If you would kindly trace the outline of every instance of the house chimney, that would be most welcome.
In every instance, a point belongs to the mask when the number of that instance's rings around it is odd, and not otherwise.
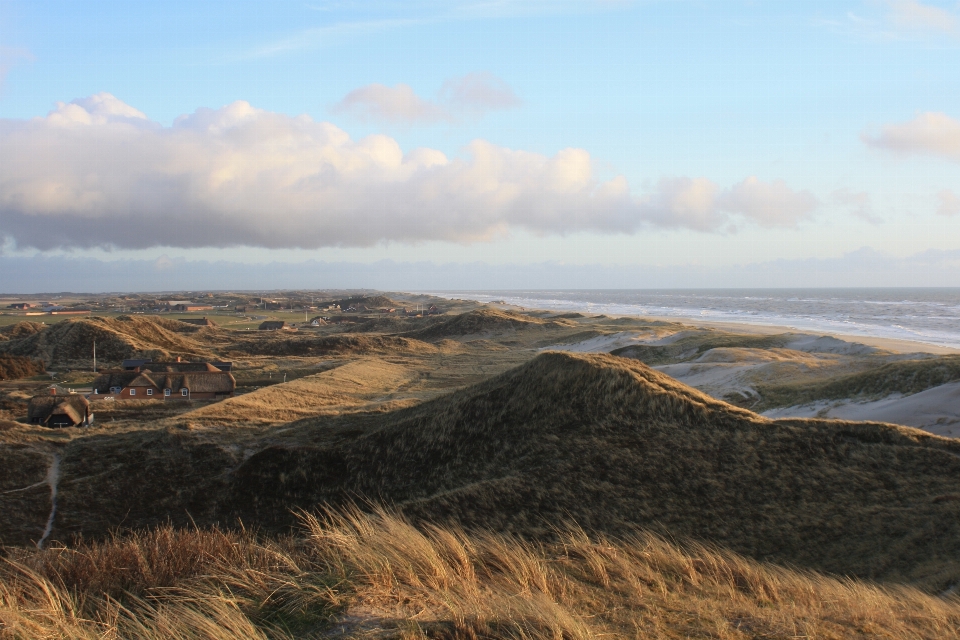
[[[181,357],[179,356],[177,356],[177,360],[175,361],[180,362],[181,362]]]

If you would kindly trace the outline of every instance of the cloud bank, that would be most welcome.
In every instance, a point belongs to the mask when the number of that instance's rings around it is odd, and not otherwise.
[[[436,100],[431,101],[418,96],[410,86],[402,83],[392,87],[376,83],[353,90],[331,108],[333,112],[348,114],[366,121],[411,124],[434,124],[444,122],[454,122],[466,115],[481,116],[490,111],[507,109],[521,105],[521,101],[506,82],[487,72],[475,72],[465,76],[446,80]]]
[[[809,192],[792,190],[781,181],[765,182],[751,176],[727,190],[705,178],[664,178],[646,193],[633,194],[622,175],[603,182],[595,176],[588,151],[567,148],[551,157],[474,140],[461,157],[449,158],[438,150],[419,148],[405,153],[394,139],[378,134],[355,141],[333,124],[259,110],[241,100],[219,109],[199,109],[165,128],[110,94],[104,94],[60,104],[45,117],[0,122],[0,237],[19,246],[42,249],[108,247],[135,249],[162,246],[187,248],[249,246],[275,248],[365,247],[389,241],[412,243],[428,240],[463,242],[490,239],[517,227],[539,234],[565,234],[583,231],[629,233],[656,227],[728,232],[745,223],[788,227],[809,216],[818,203]]]
[[[878,135],[872,136],[866,133],[861,136],[864,142],[877,148],[901,154],[920,154],[938,156],[960,162],[960,122],[940,112],[925,112],[917,115],[914,119],[907,122],[884,125]]]

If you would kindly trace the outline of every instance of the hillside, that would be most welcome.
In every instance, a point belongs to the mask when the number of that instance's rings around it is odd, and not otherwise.
[[[33,376],[40,375],[46,371],[43,362],[34,360],[20,356],[10,356],[0,355],[0,380],[11,380]]]
[[[635,361],[610,356],[551,352],[486,381],[408,409],[307,418],[275,429],[242,429],[242,409],[226,427],[195,429],[186,418],[165,428],[142,431],[99,431],[50,449],[0,447],[3,465],[36,470],[0,477],[0,507],[8,513],[0,524],[0,541],[19,544],[38,539],[51,509],[45,469],[55,452],[59,465],[59,487],[51,540],[101,536],[116,526],[132,527],[242,522],[275,531],[293,524],[292,509],[345,504],[356,500],[391,503],[419,522],[447,522],[550,540],[555,527],[574,523],[595,534],[625,535],[639,527],[717,544],[753,558],[843,574],[944,588],[960,577],[960,442],[890,425],[807,420],[772,421],[705,395]]]
[[[190,334],[210,335],[215,329],[191,325],[170,319],[153,316],[118,316],[114,318],[96,317],[72,319],[47,326],[38,331],[30,332],[22,328],[16,336],[0,344],[0,353],[23,356],[41,360],[51,366],[71,363],[92,361],[94,340],[96,342],[98,359],[102,362],[115,362],[136,356],[166,359],[173,355],[200,356],[209,354],[209,347],[193,339]]]
[[[287,422],[308,416],[333,415],[342,412],[377,408],[384,404],[382,397],[410,382],[416,375],[405,367],[371,358],[345,364],[330,370],[283,384],[270,386],[180,415],[181,420],[213,422],[229,425],[236,422],[251,423],[268,423]]]
[[[321,356],[364,355],[390,353],[399,354],[417,354],[436,353],[437,347],[419,340],[402,337],[372,335],[294,336],[290,337],[274,332],[262,332],[267,335],[260,334],[249,337],[241,335],[239,341],[230,347],[246,355],[261,356]]]
[[[583,640],[618,636],[646,640],[701,638],[740,640],[763,638],[876,638],[930,640],[958,637],[960,606],[955,598],[939,598],[907,588],[888,589],[754,562],[723,550],[672,544],[650,534],[636,534],[621,540],[592,539],[577,531],[561,532],[556,543],[533,545],[488,531],[470,533],[444,528],[417,529],[398,517],[382,513],[367,516],[350,512],[303,518],[295,538],[270,540],[245,532],[166,528],[71,549],[25,550],[13,556],[16,562],[0,565],[0,634],[13,638],[127,638],[133,640],[208,638],[227,640],[321,638],[511,638]]]
[[[551,322],[525,315],[492,309],[480,309],[471,312],[450,316],[428,327],[404,334],[405,336],[427,341],[448,338],[480,338],[513,333],[530,330],[566,326],[558,322]]]

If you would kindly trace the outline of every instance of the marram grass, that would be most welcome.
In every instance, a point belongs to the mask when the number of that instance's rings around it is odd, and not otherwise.
[[[693,545],[681,546],[642,532],[617,540],[593,538],[571,529],[549,544],[536,544],[501,535],[430,526],[420,529],[391,513],[350,511],[303,516],[300,535],[263,540],[250,533],[163,528],[76,547],[12,553],[0,567],[0,639],[236,639],[328,637],[465,638],[785,638],[948,638],[960,636],[960,599],[934,597],[908,587],[885,587],[758,563],[725,551]]]

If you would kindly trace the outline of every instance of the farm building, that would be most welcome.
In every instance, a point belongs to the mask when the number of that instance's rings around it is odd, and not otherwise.
[[[34,396],[28,404],[28,419],[31,424],[38,424],[53,428],[59,428],[89,425],[93,419],[93,415],[90,411],[88,401],[85,397],[75,394],[64,395],[58,394]]]

